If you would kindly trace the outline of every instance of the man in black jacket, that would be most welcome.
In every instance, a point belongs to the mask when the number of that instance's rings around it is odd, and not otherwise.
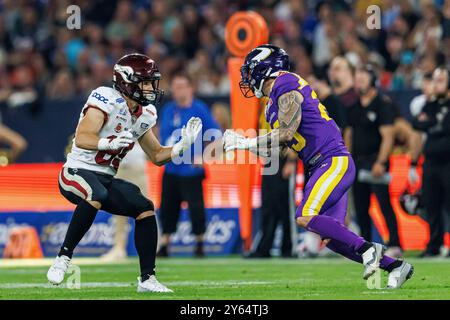
[[[353,186],[354,202],[356,211],[357,221],[361,230],[361,235],[366,239],[371,239],[372,233],[372,224],[369,212],[371,192],[374,193],[379,203],[389,231],[389,240],[387,244],[391,256],[399,257],[402,253],[399,238],[397,220],[390,199],[388,181],[381,181],[389,171],[389,158],[393,149],[395,137],[395,130],[394,125],[397,112],[395,104],[386,96],[380,93],[376,87],[377,77],[372,66],[367,65],[356,70],[355,75],[355,86],[360,96],[356,104],[348,109],[348,126],[345,131],[345,142],[355,160],[357,171],[357,177]],[[369,177],[363,178],[365,172]]]
[[[425,251],[421,255],[422,257],[437,256],[443,243],[445,228],[444,224],[445,220],[445,215],[450,215],[450,112],[449,73],[444,66],[435,70],[433,74],[433,83],[435,99],[425,105],[418,117],[413,122],[414,128],[425,132],[427,136],[424,148],[425,161],[423,167],[423,198],[426,214],[426,218],[430,228],[430,239]]]

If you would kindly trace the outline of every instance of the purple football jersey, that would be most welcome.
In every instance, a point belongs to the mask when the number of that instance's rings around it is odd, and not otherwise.
[[[349,155],[342,138],[341,132],[333,119],[329,117],[325,107],[319,100],[316,94],[305,80],[296,74],[287,72],[282,72],[276,79],[271,91],[269,99],[267,103],[265,112],[266,120],[270,125],[273,130],[279,127],[278,114],[278,98],[283,94],[292,90],[296,90],[302,94],[304,100],[301,106],[302,112],[302,117],[300,125],[293,138],[288,144],[290,148],[297,152],[298,156],[303,162],[305,166],[311,168],[325,159],[331,156],[336,156]]]

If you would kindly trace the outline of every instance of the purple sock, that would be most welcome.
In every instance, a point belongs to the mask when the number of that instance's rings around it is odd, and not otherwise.
[[[357,235],[351,231],[344,225],[335,219],[329,216],[323,215],[318,215],[313,217],[307,225],[307,229],[320,235],[322,239],[327,239],[336,240],[342,243],[355,253],[367,242],[363,238]]]
[[[380,261],[380,268],[382,269],[390,272],[392,270],[391,265],[395,262],[397,262],[397,260],[391,257],[384,255],[382,259]]]
[[[341,242],[335,240],[331,240],[327,245],[328,248],[333,251],[347,258],[356,262],[361,263],[363,262],[362,256],[357,254],[356,251],[351,250],[349,247]]]
[[[361,263],[363,262],[361,255],[359,255],[354,251],[352,251],[349,247],[344,244],[340,242],[335,240],[331,240],[327,245],[328,248],[333,251],[347,258],[356,262]],[[396,260],[388,256],[384,255],[380,262],[380,268],[382,269],[390,272],[392,268],[390,268],[391,264],[395,262],[396,262]]]

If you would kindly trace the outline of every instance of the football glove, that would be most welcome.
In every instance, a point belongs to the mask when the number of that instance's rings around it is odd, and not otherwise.
[[[232,130],[226,130],[223,137],[223,145],[226,152],[232,151],[237,149],[242,150],[256,149],[257,145],[257,141],[256,138],[247,138],[239,134]]]
[[[200,118],[196,117],[191,117],[185,126],[183,126],[181,133],[181,140],[174,145],[172,150],[175,155],[181,155],[185,151],[190,148],[190,147],[194,142],[199,134],[202,130],[202,122]]]
[[[122,131],[117,137],[112,139],[112,140],[105,138],[101,138],[98,143],[98,150],[110,150],[115,151],[127,147],[132,143],[133,143],[133,139],[132,141],[133,135],[128,131]]]

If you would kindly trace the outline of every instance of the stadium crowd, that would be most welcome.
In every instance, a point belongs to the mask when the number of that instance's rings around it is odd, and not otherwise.
[[[224,43],[224,27],[229,16],[236,10],[252,9],[262,14],[269,25],[272,43],[286,49],[292,58],[294,71],[306,78],[311,74],[324,79],[331,59],[337,55],[344,55],[354,64],[372,62],[380,71],[380,84],[383,89],[420,88],[423,75],[432,71],[439,65],[450,64],[450,1],[436,0],[367,1],[269,0],[232,0],[228,1],[210,0],[77,0],[21,1],[4,0],[0,6],[0,70],[3,75],[0,79],[0,101],[11,107],[32,103],[43,97],[58,99],[68,99],[77,95],[87,95],[93,88],[110,83],[112,66],[117,59],[129,52],[143,52],[157,61],[165,79],[161,86],[167,87],[169,76],[182,65],[196,81],[197,92],[202,96],[226,95],[229,91],[226,64],[227,53]],[[367,7],[375,3],[381,7],[381,28],[370,30],[366,26],[368,16]],[[81,8],[81,29],[69,30],[66,25],[69,14],[66,10],[73,3]]]

